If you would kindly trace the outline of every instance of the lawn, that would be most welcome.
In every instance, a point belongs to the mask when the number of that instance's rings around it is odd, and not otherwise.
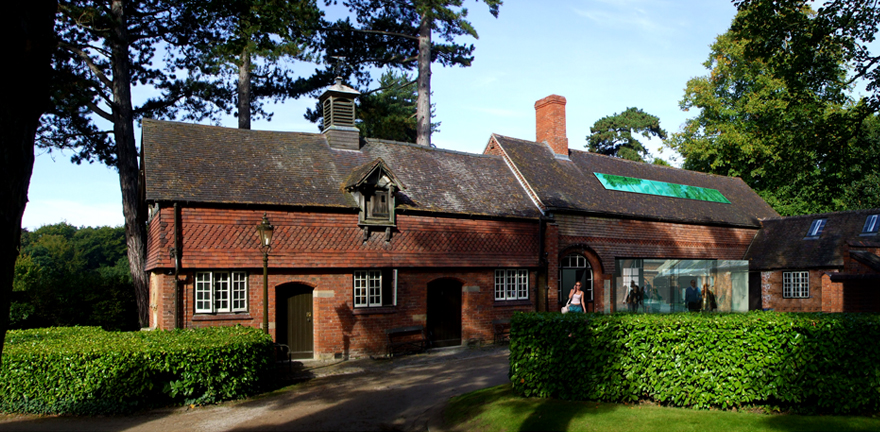
[[[503,431],[663,431],[698,431],[713,430],[738,431],[880,431],[880,419],[872,417],[848,416],[824,416],[772,415],[748,412],[712,411],[662,407],[648,404],[629,405],[595,402],[580,402],[533,398],[520,398],[513,394],[509,384],[465,394],[452,399],[445,412],[446,427],[451,430],[473,430],[482,432]]]

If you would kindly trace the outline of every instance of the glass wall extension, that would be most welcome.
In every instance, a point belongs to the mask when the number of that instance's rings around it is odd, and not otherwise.
[[[615,263],[614,294],[615,311],[628,311],[638,313],[667,313],[691,311],[748,312],[748,261],[736,260],[689,260],[667,259],[617,259]]]

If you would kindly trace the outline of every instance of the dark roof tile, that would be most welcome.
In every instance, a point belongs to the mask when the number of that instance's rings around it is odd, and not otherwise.
[[[570,150],[569,160],[557,158],[549,147],[544,144],[501,136],[496,134],[494,138],[513,162],[545,206],[552,210],[585,212],[615,216],[642,218],[679,222],[759,227],[759,218],[779,216],[776,212],[739,178],[721,176],[625,160],[584,151]],[[594,172],[709,188],[719,190],[732,204],[720,203],[618,191],[606,190],[595,176]]]
[[[751,260],[750,268],[757,270],[826,268],[842,267],[844,264],[842,254],[843,247],[847,244],[858,246],[874,244],[874,236],[862,236],[862,230],[867,217],[873,214],[880,214],[880,209],[863,210],[762,219],[762,227],[746,254],[746,258]],[[825,226],[818,238],[805,238],[812,223],[815,219],[827,219]]]
[[[346,181],[380,157],[406,189],[398,194],[398,207],[418,210],[509,217],[539,217],[539,212],[500,157],[470,154],[389,141],[367,139],[361,151],[331,149],[323,134],[243,130],[145,119],[143,126],[143,143],[145,150],[146,198],[151,201],[171,201],[341,207],[356,208],[358,204],[343,189]]]

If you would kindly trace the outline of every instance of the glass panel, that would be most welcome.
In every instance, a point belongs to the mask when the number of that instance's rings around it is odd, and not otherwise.
[[[871,215],[867,217],[865,224],[863,228],[863,233],[874,233],[878,232],[878,227],[880,219],[879,215]]]
[[[507,290],[506,295],[506,299],[510,300],[516,298],[516,270],[507,270],[507,275],[506,286]]]
[[[505,270],[495,270],[495,300],[505,300],[505,288],[504,284],[505,278]]]
[[[714,189],[642,179],[600,173],[594,172],[594,174],[601,183],[605,189],[654,195],[689,199],[723,203],[731,203],[718,190]]]
[[[528,270],[518,270],[517,298],[522,299],[528,299]]]
[[[211,273],[196,273],[195,288],[195,313],[209,313],[213,312],[212,307]]]
[[[355,307],[360,307],[367,306],[367,271],[355,271],[354,274],[354,301]]]
[[[371,270],[369,273],[369,306],[382,306],[382,301],[381,291],[382,282],[381,271],[375,270]]]
[[[246,274],[242,272],[234,272],[232,275],[232,311],[247,311],[247,281]]]
[[[215,296],[216,312],[230,312],[230,286],[229,273],[215,273]]]
[[[615,271],[615,310],[643,313],[665,313],[693,311],[745,312],[748,308],[748,261],[737,261],[654,259],[617,259]]]

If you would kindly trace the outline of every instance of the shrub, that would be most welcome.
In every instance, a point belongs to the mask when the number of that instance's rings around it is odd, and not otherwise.
[[[50,328],[12,331],[7,333],[0,373],[0,410],[8,412],[94,414],[124,413],[153,406],[180,403],[208,403],[248,396],[258,391],[272,365],[272,339],[257,329],[236,326],[186,330],[139,332],[106,332],[97,327]]]
[[[524,313],[513,316],[511,331],[510,376],[514,390],[520,395],[578,400],[625,402],[648,399],[667,405],[700,408],[727,408],[746,405],[768,405],[809,412],[860,413],[878,411],[880,403],[880,316],[869,314],[796,314],[765,312],[753,312],[746,314],[600,315],[592,314]]]

